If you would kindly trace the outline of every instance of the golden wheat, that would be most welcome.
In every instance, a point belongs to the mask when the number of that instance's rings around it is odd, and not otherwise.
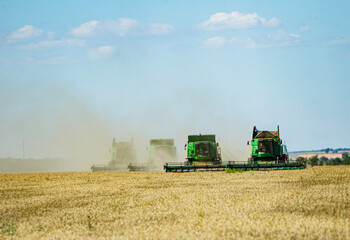
[[[303,170],[230,173],[222,172],[171,173],[153,172],[135,173],[129,172],[95,173],[54,173],[32,174],[0,174],[0,238],[51,239],[205,239],[350,239],[350,167],[340,166],[316,167]]]

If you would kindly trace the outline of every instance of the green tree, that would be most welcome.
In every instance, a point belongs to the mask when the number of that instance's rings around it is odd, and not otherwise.
[[[297,162],[301,163],[306,164],[307,160],[307,159],[303,157],[299,157],[296,159],[296,163]]]
[[[341,165],[342,164],[342,160],[339,158],[334,158],[336,159],[331,159],[332,161],[332,165]]]
[[[333,163],[333,159],[328,159],[328,162],[327,160],[326,165],[335,165]]]
[[[327,165],[328,161],[329,161],[328,158],[327,158],[323,156],[319,159],[319,165]]]
[[[350,165],[350,156],[348,155],[347,154],[344,158],[344,160],[343,164],[346,165]]]
[[[309,159],[309,164],[312,166],[318,165],[319,163],[319,159],[317,155],[314,156]]]

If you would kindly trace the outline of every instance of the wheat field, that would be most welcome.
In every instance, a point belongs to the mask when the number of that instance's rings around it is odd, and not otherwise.
[[[304,170],[245,172],[241,173],[211,172],[179,173],[149,172],[71,173],[5,174],[0,174],[0,238],[23,239],[198,239],[350,239],[350,167],[340,166],[311,167]]]

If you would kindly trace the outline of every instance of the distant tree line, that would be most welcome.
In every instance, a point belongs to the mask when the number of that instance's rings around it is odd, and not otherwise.
[[[314,156],[310,158],[298,157],[296,161],[298,162],[302,162],[302,163],[311,165],[312,166],[332,165],[350,165],[350,157],[347,153],[347,155],[345,155],[344,159],[339,158],[335,158],[329,159],[323,156],[319,158],[317,155]]]
[[[349,151],[350,149],[350,148],[335,148],[337,149],[329,148],[323,148],[325,149],[314,150],[310,150],[294,151],[293,151],[289,153],[294,153],[309,152],[323,152],[327,153],[332,152],[337,153],[339,151]]]

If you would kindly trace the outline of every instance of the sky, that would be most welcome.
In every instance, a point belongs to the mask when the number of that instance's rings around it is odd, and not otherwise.
[[[182,150],[187,135],[201,133],[214,133],[223,144],[222,151],[233,152],[236,158],[245,157],[249,152],[245,142],[251,138],[253,125],[262,130],[274,130],[279,124],[282,138],[290,151],[325,148],[350,147],[350,113],[349,109],[350,41],[350,1],[228,1],[224,0],[210,1],[36,1],[0,0],[0,157],[21,157],[24,139],[26,157],[65,157],[74,155],[78,158],[102,158],[101,152],[106,152],[113,136],[123,142],[133,137],[139,148],[146,148],[150,138],[174,138],[181,156],[186,153]]]

